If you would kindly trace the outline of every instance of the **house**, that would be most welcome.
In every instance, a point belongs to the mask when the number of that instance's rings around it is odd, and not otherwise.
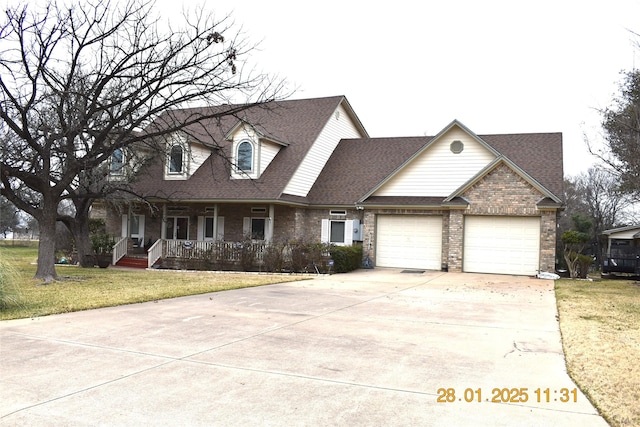
[[[555,270],[556,218],[562,206],[562,134],[556,133],[477,135],[456,119],[432,137],[371,138],[344,96],[274,102],[263,108],[252,108],[235,117],[178,132],[167,144],[167,161],[151,166],[134,186],[152,202],[153,210],[142,204],[123,214],[97,204],[94,216],[105,216],[109,230],[123,237],[119,256],[131,251],[131,242],[147,245],[150,266],[159,257],[188,255],[184,250],[214,242],[238,242],[248,237],[265,244],[286,239],[311,239],[338,245],[363,244],[363,250],[376,266],[524,275]],[[122,156],[114,160],[120,166]]]
[[[603,258],[602,273],[623,273],[640,274],[640,225],[633,225],[631,226],[621,227],[604,231],[603,233],[607,238],[607,248],[605,256]]]

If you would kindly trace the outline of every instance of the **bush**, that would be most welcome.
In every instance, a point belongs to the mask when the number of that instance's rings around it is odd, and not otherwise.
[[[361,265],[363,256],[363,251],[362,246],[358,245],[353,246],[332,246],[330,249],[331,256],[334,262],[333,271],[337,273],[344,273],[358,269]]]
[[[273,272],[280,272],[283,270],[285,263],[285,251],[288,247],[286,243],[282,243],[274,242],[265,248],[263,256],[264,267],[266,271]]]
[[[324,273],[323,260],[327,251],[327,245],[317,242],[292,241],[287,244],[288,248],[290,270],[294,272],[316,272],[316,270]]]

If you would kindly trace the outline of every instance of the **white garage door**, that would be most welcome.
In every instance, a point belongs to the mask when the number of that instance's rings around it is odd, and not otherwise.
[[[523,275],[535,275],[539,267],[540,228],[540,219],[536,217],[502,217],[480,216],[466,216],[465,220],[464,235],[463,268],[464,272],[472,272]]]
[[[411,268],[441,270],[442,226],[442,216],[388,215],[378,215],[377,223],[376,265],[383,267]]]

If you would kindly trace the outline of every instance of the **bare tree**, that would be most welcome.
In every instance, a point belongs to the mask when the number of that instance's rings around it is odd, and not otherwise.
[[[212,118],[235,114],[245,108],[277,99],[283,86],[261,74],[246,72],[243,60],[254,47],[249,45],[234,31],[228,17],[218,20],[201,9],[165,24],[151,14],[155,3],[142,0],[130,0],[125,3],[106,0],[90,0],[68,6],[54,1],[43,9],[25,4],[6,11],[6,20],[0,26],[0,167],[0,193],[18,207],[38,220],[40,231],[40,245],[36,277],[48,282],[57,278],[54,261],[54,237],[56,220],[65,218],[58,213],[59,203],[66,198],[73,200],[81,222],[89,206],[86,201],[109,194],[128,191],[127,180],[108,180],[108,161],[119,150],[159,152],[161,138],[181,129]],[[168,110],[203,105],[234,105],[184,117],[178,122],[166,120],[163,126],[148,127]],[[176,21],[182,22],[179,28],[173,27]]]
[[[573,178],[567,179],[565,183],[566,201],[567,208],[563,215],[564,219],[560,221],[561,233],[571,228],[572,224],[567,222],[577,214],[586,217],[591,221],[590,235],[590,242],[598,248],[593,250],[597,260],[601,261],[601,250],[606,240],[602,236],[603,231],[624,224],[628,218],[629,209],[632,205],[632,200],[627,193],[621,190],[618,176],[607,169],[600,167],[593,167]]]
[[[586,139],[589,151],[611,168],[612,173],[617,175],[621,189],[633,196],[638,202],[640,198],[640,70],[634,70],[625,72],[619,86],[619,93],[612,106],[600,111],[602,115],[603,141],[603,148],[598,149]]]

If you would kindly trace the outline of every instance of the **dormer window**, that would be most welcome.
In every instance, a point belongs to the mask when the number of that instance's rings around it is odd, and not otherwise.
[[[237,167],[238,171],[249,173],[253,171],[253,145],[248,141],[242,141],[237,147],[237,154],[236,159]]]
[[[123,149],[119,148],[113,151],[110,162],[109,169],[109,174],[112,176],[122,176],[124,173],[124,153]]]
[[[182,174],[184,167],[184,149],[181,145],[177,144],[172,146],[169,155],[169,170],[168,170],[170,174]]]

